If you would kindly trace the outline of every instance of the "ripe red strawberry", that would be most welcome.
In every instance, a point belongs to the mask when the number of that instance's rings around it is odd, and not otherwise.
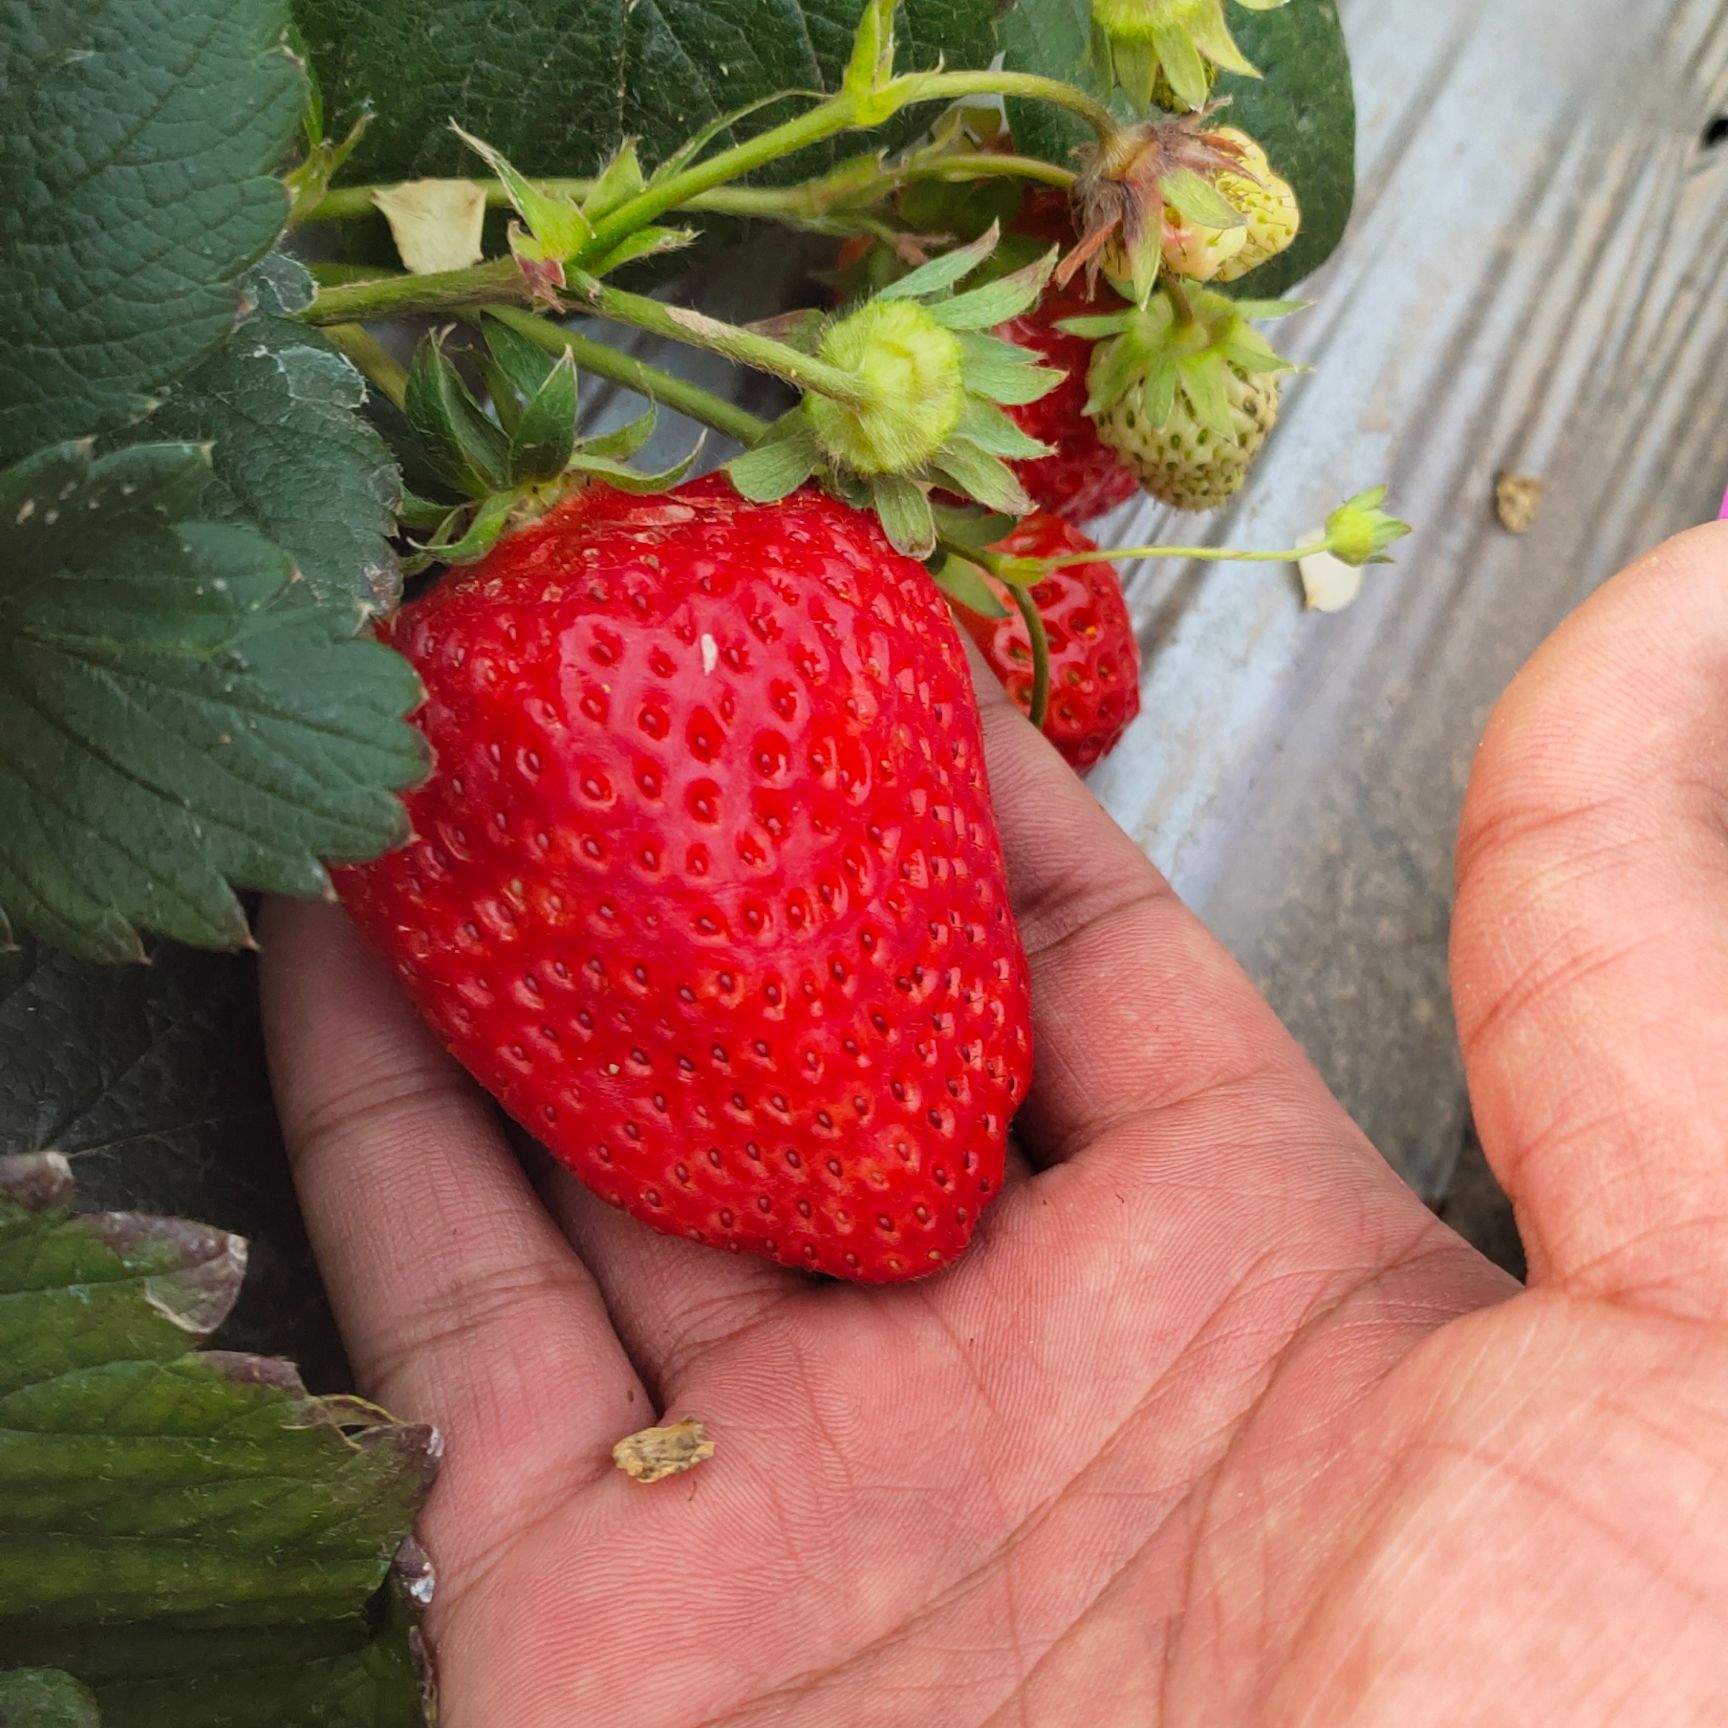
[[[1007,1126],[1030,1078],[1027,982],[985,781],[979,726],[956,631],[924,568],[891,550],[876,520],[809,489],[773,505],[751,505],[715,476],[651,498],[595,489],[568,502],[404,609],[387,634],[419,669],[428,693],[417,721],[436,750],[436,775],[408,799],[417,838],[406,849],[341,875],[342,896],[458,1059],[591,1188],[658,1229],[855,1281],[913,1279],[956,1258],[1002,1179]]]
[[[1030,594],[1044,623],[1049,647],[1049,694],[1044,733],[1077,772],[1085,773],[1114,748],[1139,711],[1139,652],[1114,567],[1101,561],[1060,567],[1035,585]],[[1030,712],[1033,671],[1030,637],[1020,611],[1011,605],[1007,617],[994,620],[963,610],[960,617],[993,672],[1022,711]],[[1025,519],[995,549],[1026,557],[1043,558],[1096,549],[1096,543],[1058,516],[1036,515]]]
[[[1038,508],[1084,521],[1119,506],[1136,492],[1136,478],[1099,438],[1093,421],[1084,412],[1089,393],[1086,380],[1094,342],[1057,328],[1061,320],[1119,309],[1121,301],[1106,285],[1089,295],[1078,279],[1066,289],[1051,285],[1035,309],[996,328],[994,335],[1037,353],[1043,362],[1065,373],[1064,381],[1040,400],[1007,410],[1024,432],[1054,447],[1052,456],[1014,463],[1018,477]],[[1067,200],[1061,193],[1041,188],[1029,194],[1015,220],[1014,231],[1069,249],[1075,241]]]

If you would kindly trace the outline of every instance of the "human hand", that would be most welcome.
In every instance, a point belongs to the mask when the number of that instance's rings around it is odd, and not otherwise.
[[[988,707],[991,773],[1033,975],[1038,1077],[1019,1129],[1025,1154],[959,1266],[924,1283],[881,1290],[832,1285],[653,1234],[555,1174],[531,1186],[487,1102],[453,1067],[337,911],[279,904],[265,934],[265,999],[279,1100],[308,1221],[362,1386],[401,1416],[437,1422],[448,1449],[423,1532],[441,1576],[430,1619],[449,1728],[1071,1725],[1116,1722],[1205,1728],[1718,1723],[1728,1719],[1728,1329],[1728,529],[1706,529],[1670,545],[1592,599],[1522,674],[1491,722],[1464,816],[1453,966],[1462,1038],[1482,1141],[1516,1205],[1532,1268],[1523,1291],[1438,1224],[1363,1141],[1248,982],[1032,730],[998,700]],[[665,1413],[701,1415],[720,1449],[696,1474],[644,1488],[611,1467],[610,1444]]]

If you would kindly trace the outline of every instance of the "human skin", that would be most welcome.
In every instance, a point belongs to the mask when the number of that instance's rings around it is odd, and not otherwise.
[[[1596,594],[1522,672],[1488,724],[1461,824],[1452,978],[1473,1103],[1486,1152],[1514,1201],[1532,1272],[1523,1289],[1436,1222],[1365,1142],[1252,986],[1032,729],[1003,700],[986,700],[991,774],[1033,978],[1038,1070],[1009,1184],[956,1269],[886,1291],[818,1283],[651,1233],[548,1170],[525,1174],[487,1100],[453,1067],[334,908],[276,904],[264,929],[264,993],[278,1098],[308,1221],[361,1385],[400,1416],[437,1423],[448,1450],[421,1532],[440,1573],[430,1623],[448,1727],[1035,1728],[1451,1728],[1487,1724],[1685,1728],[1728,1721],[1728,876],[1728,525],[1678,539]],[[644,1488],[611,1467],[611,1443],[667,1413],[700,1415],[719,1451],[693,1474]]]

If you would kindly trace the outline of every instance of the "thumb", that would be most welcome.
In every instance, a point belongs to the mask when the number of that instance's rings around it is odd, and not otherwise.
[[[1453,968],[1462,1046],[1484,1147],[1516,1206],[1536,1283],[1548,1282],[1713,1318],[1728,1316],[1728,697],[1728,527],[1709,527],[1673,541],[1607,586],[1562,627],[1519,677],[1490,721],[1465,807],[1459,850]]]

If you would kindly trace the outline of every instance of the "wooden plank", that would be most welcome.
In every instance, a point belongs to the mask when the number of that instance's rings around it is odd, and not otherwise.
[[[1300,612],[1294,576],[1237,568],[1141,567],[1127,585],[1145,659],[1144,718],[1093,781],[1099,795],[1243,960],[1376,1142],[1422,1192],[1439,1193],[1460,1145],[1467,1109],[1448,1003],[1446,960],[1452,841],[1471,754],[1493,699],[1554,623],[1638,550],[1715,513],[1728,473],[1728,148],[1704,149],[1708,122],[1728,108],[1728,7],[1719,0],[1351,0],[1342,8],[1355,53],[1364,122],[1361,205],[1345,250],[1318,284],[1319,308],[1280,331],[1315,374],[1288,385],[1284,420],[1242,506],[1206,525],[1215,543],[1280,545],[1350,491],[1383,478],[1420,531],[1351,611],[1330,618]],[[1550,489],[1535,532],[1517,540],[1492,515],[1493,477],[1503,465],[1541,475]],[[1109,529],[1120,545],[1192,534],[1192,526],[1131,507]]]

